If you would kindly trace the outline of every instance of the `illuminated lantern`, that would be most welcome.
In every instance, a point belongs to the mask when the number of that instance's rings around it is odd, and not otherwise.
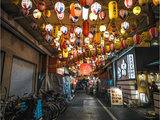
[[[63,50],[63,58],[68,58],[68,50]]]
[[[74,18],[70,13],[69,19],[73,22],[77,22],[78,20],[78,18]]]
[[[133,8],[133,12],[135,15],[139,15],[141,11],[141,7],[137,6]]]
[[[124,34],[125,34],[125,30],[123,29],[121,29],[121,33]]]
[[[122,20],[126,18],[128,15],[128,11],[123,9],[122,8],[119,12],[119,16]]]
[[[72,16],[75,18],[79,18],[80,17],[82,13],[81,7],[77,2],[76,4],[72,3],[70,7],[70,11]]]
[[[141,43],[141,40],[140,35],[136,34],[133,36],[133,40],[135,44],[137,44]]]
[[[91,40],[93,38],[93,34],[90,32],[88,36]]]
[[[92,5],[93,4],[93,0],[86,0],[86,6],[88,7]]]
[[[101,42],[101,33],[96,33],[94,39],[95,39],[95,43],[100,44]]]
[[[89,17],[91,21],[96,21],[98,17],[99,16],[93,13],[90,13]]]
[[[20,0],[11,0],[11,1],[14,5],[18,5],[19,1]]]
[[[122,48],[127,48],[128,46],[125,41],[126,40],[121,40],[121,44]]]
[[[106,45],[105,48],[105,52],[109,53],[110,51],[110,45]]]
[[[142,6],[149,2],[149,0],[138,0],[140,6],[141,5]]]
[[[59,28],[61,29],[59,30],[63,33],[61,34],[66,34],[68,29],[66,28],[68,27],[63,26]]]
[[[127,8],[131,8],[133,4],[133,0],[124,0],[124,3]]]
[[[22,8],[21,10],[20,8],[20,12],[23,16],[27,16],[29,14],[29,10],[27,9]]]
[[[149,32],[143,32],[140,36],[142,41],[143,41],[147,42],[152,40],[151,39]]]
[[[46,33],[45,38],[49,43],[52,39],[52,36],[48,34],[47,35]]]
[[[58,13],[57,11],[57,16],[59,20],[62,20],[64,17],[64,12]]]
[[[62,53],[58,53],[58,58],[61,59],[62,57]]]
[[[102,33],[103,32],[106,30],[106,26],[105,25],[101,25],[99,29]]]
[[[21,4],[23,8],[30,10],[32,8],[32,4],[31,0],[22,0]]]
[[[158,31],[156,27],[152,27],[154,28],[150,28],[149,33],[149,34],[152,39],[158,37]]]
[[[75,29],[72,25],[70,28],[70,32],[72,33],[76,30]]]
[[[75,38],[75,33],[70,33],[70,38]]]
[[[55,5],[55,11],[59,13],[60,13],[64,12],[65,8],[65,5],[61,2],[57,2]]]
[[[51,11],[49,10],[45,10],[43,13],[43,15],[47,17],[48,19],[51,15]]]
[[[121,48],[121,43],[119,42],[115,42],[114,46],[116,50],[120,50]]]
[[[160,1],[158,0],[153,0],[153,3],[155,6],[159,5]]]
[[[53,37],[58,39],[57,36],[58,38],[58,33],[59,27],[56,25],[53,27],[52,34]]]
[[[39,0],[37,3],[37,8],[42,12],[46,9],[46,5],[45,1],[41,0]]]
[[[80,4],[83,6],[86,6],[86,0],[80,0]]]
[[[80,73],[83,75],[89,75],[92,69],[90,65],[91,64],[86,63],[82,63],[80,66]]]
[[[134,42],[132,37],[128,37],[125,42],[126,42],[127,45],[130,46],[134,45]]]
[[[89,22],[87,21],[83,21],[83,34],[84,36],[88,36],[89,32]]]
[[[99,14],[99,16],[100,20],[104,20],[106,16],[106,12],[105,11],[101,11]]]
[[[82,16],[83,20],[87,20],[88,19],[89,9],[88,7],[83,7],[82,12]]]
[[[101,48],[97,48],[97,54],[100,55],[101,53]]]
[[[45,27],[45,29],[47,32],[51,32],[53,30],[53,26],[51,24],[47,24]]]
[[[82,33],[82,28],[81,27],[77,27],[75,30],[75,34],[77,35],[81,35]]]
[[[121,28],[125,30],[128,29],[129,29],[129,23],[125,21],[121,24]]]
[[[109,37],[109,40],[112,41],[114,40],[114,35],[111,34]]]
[[[115,47],[114,43],[111,43],[110,45],[110,49],[113,53],[115,51]]]
[[[33,17],[37,19],[40,19],[41,16],[41,12],[37,9],[36,8],[33,12]]]
[[[89,44],[90,43],[90,39],[88,38],[89,37],[85,38],[85,43]]]
[[[100,13],[101,9],[101,5],[97,2],[95,2],[91,5],[91,9],[92,13],[96,14]]]
[[[33,22],[32,25],[32,29],[35,30],[37,29],[37,23]]]
[[[112,19],[116,19],[118,16],[118,11],[117,2],[115,1],[110,1],[108,5],[109,7],[109,18]]]
[[[103,35],[105,38],[109,38],[109,32],[107,31],[105,31]]]

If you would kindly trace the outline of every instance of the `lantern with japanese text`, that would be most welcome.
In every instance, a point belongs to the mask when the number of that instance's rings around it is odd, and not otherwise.
[[[108,5],[109,9],[109,18],[112,19],[116,19],[118,16],[118,11],[117,2],[115,1],[110,1]]]
[[[22,8],[21,7],[20,12],[23,16],[27,16],[29,14],[29,10],[27,9]]]
[[[75,34],[77,35],[81,35],[82,33],[82,28],[81,27],[77,27],[75,30]]]
[[[122,8],[119,12],[119,16],[122,20],[126,18],[128,15],[128,11],[123,9]]]
[[[45,10],[43,13],[43,15],[47,17],[48,19],[51,15],[51,11],[49,10]]]
[[[19,1],[20,0],[11,0],[12,4],[17,5],[18,5]]]
[[[80,73],[83,75],[89,75],[92,70],[92,69],[90,65],[91,64],[86,63],[82,63],[80,66]]]
[[[133,8],[133,12],[135,15],[139,15],[141,11],[141,7],[137,6]]]
[[[36,8],[33,12],[33,17],[37,19],[40,19],[41,16],[41,12],[37,9]]]
[[[58,13],[57,11],[57,16],[59,20],[63,20],[64,16],[64,12]]]
[[[128,46],[125,41],[126,40],[121,40],[121,44],[122,48],[127,48]]]
[[[58,33],[59,27],[60,26],[57,25],[53,26],[52,35],[53,37],[58,39],[57,36],[58,38]]]
[[[139,34],[135,34],[133,37],[133,40],[135,44],[140,44],[141,43],[141,39]]]
[[[60,32],[61,30],[62,34],[66,34],[68,29],[67,28],[66,26],[62,26],[61,28],[60,26]]]
[[[91,5],[91,9],[92,13],[96,14],[100,13],[101,9],[101,5],[97,2],[95,2]]]
[[[65,8],[65,5],[61,2],[57,2],[55,5],[55,11],[59,13],[60,13],[64,12]]]
[[[129,23],[125,21],[121,24],[121,28],[125,30],[129,28]]]
[[[32,4],[31,0],[22,0],[21,4],[23,8],[30,10],[32,8]]]
[[[79,18],[81,16],[82,12],[81,6],[77,3],[76,4],[72,3],[70,7],[70,11],[72,16],[75,18]]]
[[[99,16],[100,20],[104,20],[106,16],[106,12],[105,11],[101,11],[99,14]]]
[[[158,31],[156,27],[152,27],[151,29],[150,27],[149,34],[152,39],[158,37]]]
[[[133,0],[124,0],[124,3],[127,8],[131,8],[133,4]]]
[[[87,21],[83,21],[83,34],[84,36],[88,36],[89,32],[89,22]]]
[[[115,47],[114,43],[111,43],[110,45],[110,49],[113,53],[115,51]]]
[[[45,29],[47,32],[51,32],[53,30],[53,26],[51,24],[47,24],[45,27]]]
[[[127,42],[125,43],[129,46],[133,46],[134,43],[133,38],[134,37],[128,37],[125,42]]]
[[[91,21],[96,21],[98,17],[99,16],[93,13],[90,13],[89,17]]]
[[[105,38],[109,38],[109,32],[107,31],[105,31],[103,35]]]
[[[160,3],[160,1],[158,0],[153,0],[153,4],[156,6],[158,6]]]
[[[151,36],[150,38],[149,32],[143,32],[140,36],[142,41],[149,42],[147,41],[151,41]]]
[[[46,2],[42,0],[38,0],[37,5],[37,9],[38,7],[39,11],[43,12],[46,8]]]
[[[48,34],[47,35],[46,33],[45,38],[48,42],[52,41],[52,36]]]
[[[149,2],[149,0],[138,0],[140,6],[141,5],[142,6]]]

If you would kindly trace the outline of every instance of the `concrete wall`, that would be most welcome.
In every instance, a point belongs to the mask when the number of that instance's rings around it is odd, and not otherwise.
[[[20,58],[36,65],[36,76],[34,81],[33,82],[34,84],[33,91],[36,90],[38,75],[39,59],[40,53],[33,48],[29,46],[29,45],[25,43],[14,35],[7,31],[6,29],[2,28],[1,29],[1,45],[0,50],[4,51],[5,52],[5,56],[4,65],[2,76],[2,98],[3,98],[5,93],[4,92],[4,88],[5,86],[8,90],[7,91],[9,91],[11,75],[12,64],[13,56],[16,56]],[[8,96],[8,92],[7,93]]]

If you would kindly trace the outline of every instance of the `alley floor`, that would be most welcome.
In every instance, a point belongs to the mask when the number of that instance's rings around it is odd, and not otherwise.
[[[134,112],[122,107],[123,108],[116,107],[118,108],[114,107],[113,109],[105,107],[96,97],[89,95],[88,95],[84,92],[79,92],[71,102],[68,107],[66,111],[60,116],[58,120],[144,120],[135,113]]]

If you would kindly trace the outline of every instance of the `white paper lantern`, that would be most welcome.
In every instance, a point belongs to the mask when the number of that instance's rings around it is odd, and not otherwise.
[[[109,32],[107,31],[105,31],[103,35],[105,38],[109,38]]]
[[[70,33],[70,38],[75,38],[75,33]]]
[[[99,16],[93,13],[90,13],[89,17],[91,21],[96,21],[98,17]]]
[[[88,7],[83,7],[82,12],[82,18],[83,20],[87,20],[88,19],[89,9]]]
[[[110,37],[110,41],[113,41],[114,39],[114,35],[111,34]]]
[[[22,0],[21,4],[23,8],[30,10],[32,8],[32,4],[31,0]]]
[[[96,14],[100,13],[101,9],[101,5],[97,2],[96,2],[91,5],[91,9],[92,13]]]
[[[75,30],[75,34],[77,35],[81,35],[82,33],[82,28],[81,27],[77,27]]]
[[[53,26],[51,24],[47,24],[45,27],[45,29],[47,32],[51,32],[53,30]]]
[[[36,8],[33,12],[33,17],[37,19],[40,19],[41,16],[41,12],[37,9]]]
[[[88,36],[86,39],[85,37],[85,43],[89,44],[90,42],[90,40]]]
[[[129,23],[125,21],[121,24],[121,28],[125,30],[128,29],[129,29]]]
[[[88,36],[91,40],[93,38],[93,34],[90,32]]]
[[[60,13],[64,12],[65,8],[65,5],[61,2],[57,2],[55,5],[55,11],[59,13]]]
[[[101,25],[99,29],[100,29],[101,32],[104,32],[106,30],[106,26],[105,25]]]
[[[66,26],[62,26],[61,28],[60,26],[60,31],[64,34],[66,34],[68,29],[67,28]]]

